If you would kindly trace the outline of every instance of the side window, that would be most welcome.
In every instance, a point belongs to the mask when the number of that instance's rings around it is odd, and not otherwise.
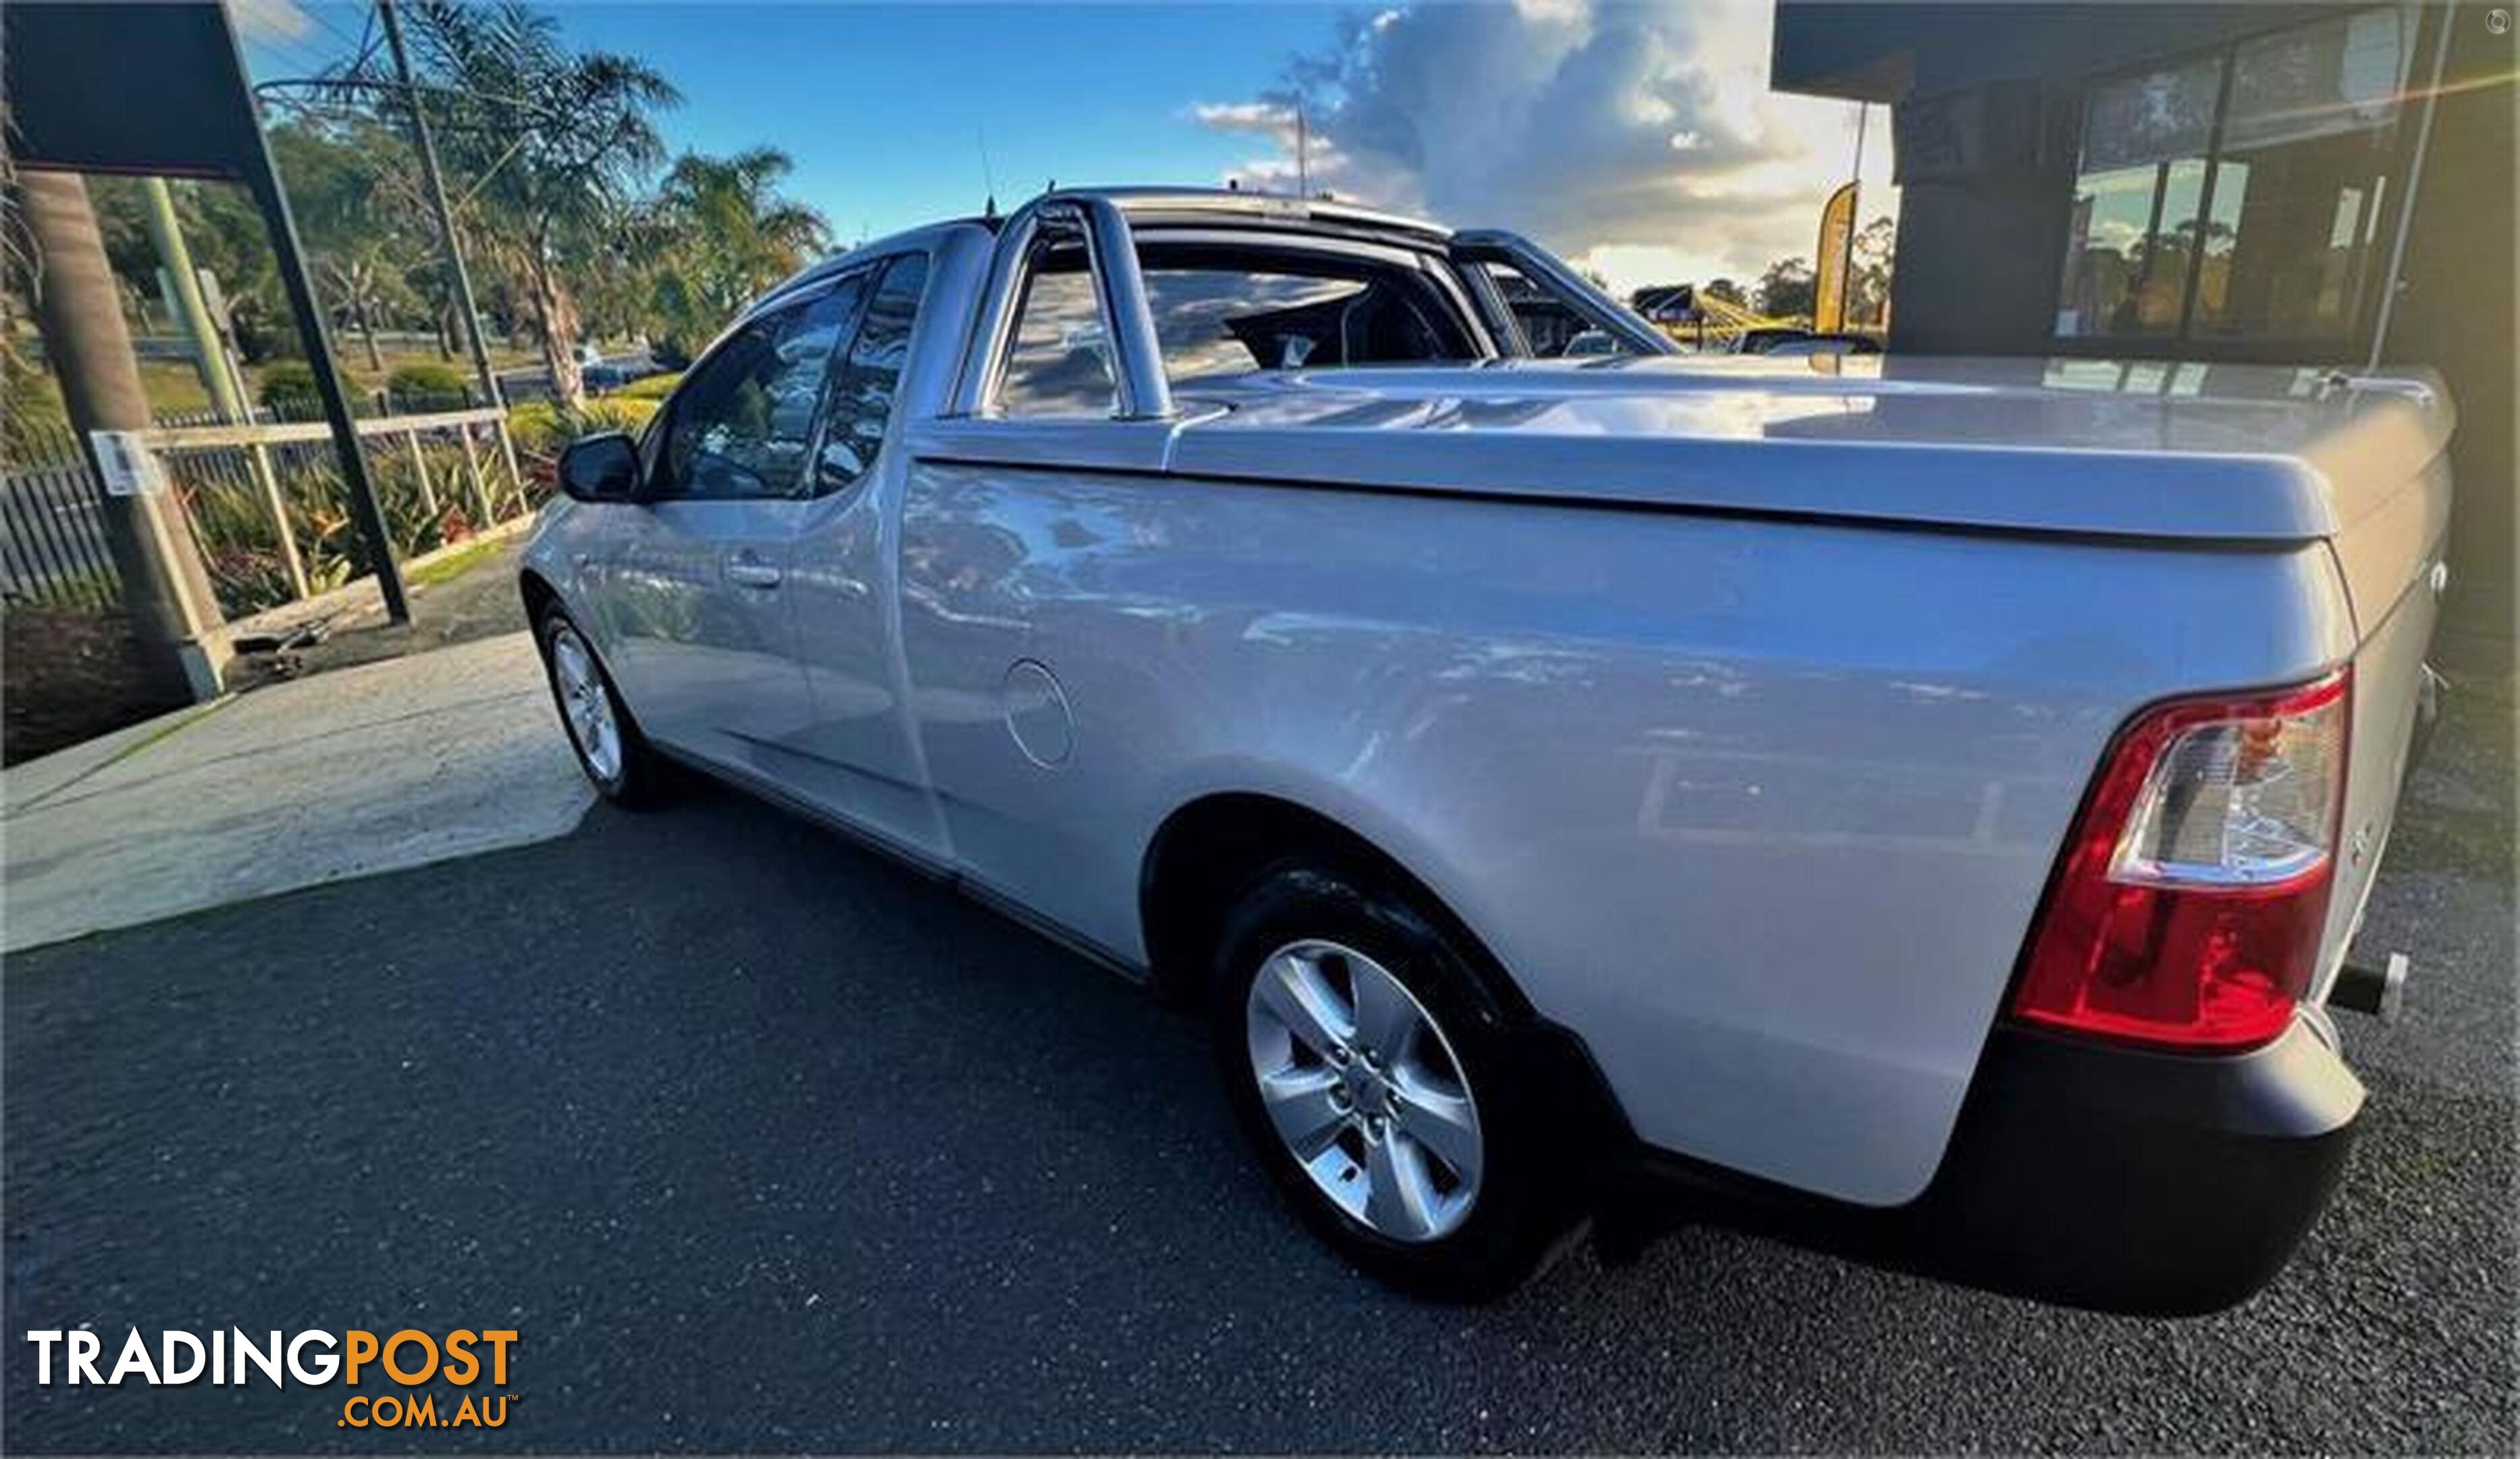
[[[1001,413],[1015,417],[1108,416],[1116,407],[1115,373],[1094,285],[1082,249],[1066,249],[1046,253],[1031,269],[999,393]]]
[[[675,395],[663,438],[656,494],[662,497],[712,500],[782,498],[798,493],[828,365],[855,320],[865,288],[864,275],[843,280],[823,294],[753,321],[714,352]]]
[[[885,272],[871,300],[844,364],[833,381],[822,441],[816,455],[814,490],[832,493],[855,484],[873,465],[881,445],[907,357],[928,266],[922,254],[899,258]]]

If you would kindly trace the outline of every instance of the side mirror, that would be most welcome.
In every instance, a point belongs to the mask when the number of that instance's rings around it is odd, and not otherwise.
[[[636,498],[639,482],[639,461],[631,438],[622,432],[606,432],[580,437],[564,448],[558,465],[558,483],[564,494],[577,501],[626,501]]]

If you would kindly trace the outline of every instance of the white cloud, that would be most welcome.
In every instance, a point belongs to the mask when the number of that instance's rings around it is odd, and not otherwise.
[[[1192,113],[1201,124],[1265,139],[1269,150],[1234,174],[1247,186],[1292,187],[1296,107],[1310,124],[1310,184],[1347,199],[1428,214],[1462,226],[1509,226],[1607,274],[1615,287],[1724,275],[1754,277],[1775,257],[1812,253],[1820,205],[1851,162],[1855,108],[1845,103],[1771,94],[1766,86],[1772,14],[1769,0],[1516,0],[1516,4],[1428,4],[1343,19],[1323,49],[1294,59],[1281,87],[1256,98],[1204,104]],[[1885,117],[1876,114],[1867,168],[1866,217],[1891,209]]]
[[[1294,110],[1285,104],[1267,102],[1200,104],[1193,109],[1194,117],[1203,124],[1217,129],[1272,132],[1281,127],[1291,128],[1294,124]]]
[[[285,40],[302,37],[313,29],[313,20],[296,0],[232,0],[231,9],[240,32],[247,38],[260,40]]]

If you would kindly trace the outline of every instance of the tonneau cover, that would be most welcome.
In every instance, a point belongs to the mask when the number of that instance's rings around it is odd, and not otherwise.
[[[1249,373],[1180,381],[1175,389],[1183,414],[1160,456],[1175,474],[2049,532],[2282,543],[2331,537],[2415,480],[2448,443],[2452,411],[2437,381],[2421,372],[2359,377],[2313,369],[2155,362],[1682,356]]]

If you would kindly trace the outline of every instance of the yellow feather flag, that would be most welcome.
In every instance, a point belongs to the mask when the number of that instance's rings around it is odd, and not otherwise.
[[[1828,199],[1822,213],[1815,266],[1813,328],[1818,333],[1834,333],[1844,330],[1858,190],[1858,184],[1851,181],[1840,186]]]

